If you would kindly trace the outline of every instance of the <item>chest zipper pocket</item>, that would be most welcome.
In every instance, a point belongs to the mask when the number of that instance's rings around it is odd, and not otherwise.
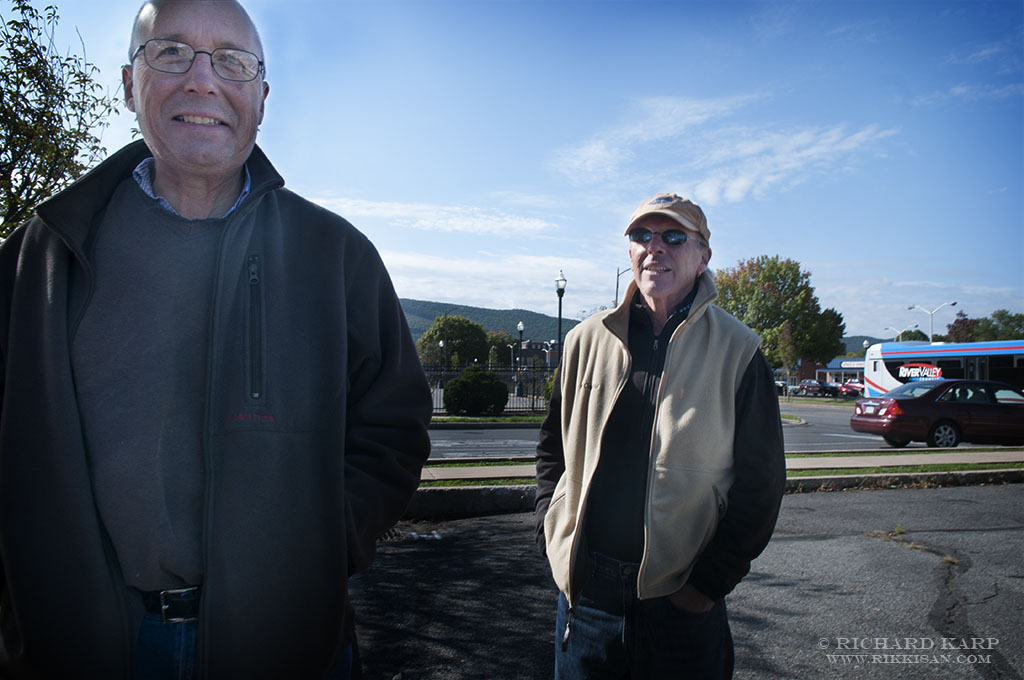
[[[263,334],[262,277],[261,260],[259,255],[250,255],[247,264],[249,291],[249,330],[250,376],[249,395],[250,400],[260,400],[263,396]]]

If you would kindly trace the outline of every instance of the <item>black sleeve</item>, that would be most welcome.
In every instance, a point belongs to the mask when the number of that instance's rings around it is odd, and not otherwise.
[[[565,469],[563,446],[561,434],[561,405],[560,382],[556,374],[547,415],[541,426],[537,448],[537,459],[536,470],[537,484],[535,514],[535,526],[536,540],[541,553],[545,553],[544,519],[555,488]]]
[[[347,532],[350,575],[367,569],[373,558],[377,539],[398,521],[406,509],[418,486],[422,467],[430,452],[428,425],[432,410],[431,394],[398,298],[375,251],[370,250],[361,258],[360,267],[352,267],[354,280],[359,281],[358,295],[349,306],[349,382],[345,452],[345,495],[347,510]]]
[[[729,491],[727,508],[714,537],[698,559],[689,580],[696,589],[715,600],[722,598],[732,590],[749,571],[751,563],[765,548],[774,530],[785,486],[785,460],[781,422],[773,374],[762,353],[758,351],[749,364],[736,397],[736,418],[734,446],[734,481]]]

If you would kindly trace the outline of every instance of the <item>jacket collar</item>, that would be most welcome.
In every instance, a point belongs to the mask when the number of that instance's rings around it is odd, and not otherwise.
[[[638,290],[635,280],[630,280],[622,299],[616,308],[606,313],[603,321],[604,325],[624,342],[628,342],[628,332],[630,309],[634,297]],[[707,309],[719,295],[709,270],[705,270],[697,279],[699,284],[697,294],[691,306],[687,319],[680,327],[687,324],[691,324],[703,315]]]
[[[42,220],[59,234],[73,247],[82,251],[97,216],[102,213],[115,189],[122,180],[130,176],[140,162],[151,154],[144,141],[138,140],[127,145],[109,157],[56,195],[39,205],[36,212]],[[239,207],[239,211],[267,192],[282,187],[284,181],[258,146],[254,147],[246,163],[252,178],[251,193]]]

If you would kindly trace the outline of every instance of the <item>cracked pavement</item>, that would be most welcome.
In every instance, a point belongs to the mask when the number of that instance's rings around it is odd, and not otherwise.
[[[1024,484],[800,493],[786,495],[775,536],[748,576],[727,599],[736,650],[736,678],[970,678],[1022,678],[1024,667]],[[366,679],[373,680],[436,678],[532,679],[552,677],[555,591],[545,561],[534,548],[531,512],[443,521],[402,522],[394,540],[381,544],[372,570],[351,580]]]

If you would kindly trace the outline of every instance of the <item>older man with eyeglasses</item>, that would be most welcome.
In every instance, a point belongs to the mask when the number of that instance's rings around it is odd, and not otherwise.
[[[785,481],[781,425],[772,372],[761,352],[759,336],[713,303],[718,293],[707,267],[711,256],[710,233],[704,211],[690,200],[666,192],[642,202],[626,226],[633,278],[618,308],[588,318],[567,335],[559,373],[537,447],[537,536],[560,592],[556,616],[555,677],[559,679],[729,678],[733,668],[733,644],[723,599],[749,571],[751,561],[764,549],[774,529]]]
[[[125,103],[136,114],[143,140],[129,144],[45,204],[0,247],[0,676],[14,678],[345,678],[358,676],[353,620],[347,597],[347,577],[370,566],[376,541],[405,511],[429,452],[430,396],[401,307],[377,251],[349,222],[291,193],[255,142],[269,90],[261,40],[246,11],[234,0],[152,0],[137,12],[123,78]]]

